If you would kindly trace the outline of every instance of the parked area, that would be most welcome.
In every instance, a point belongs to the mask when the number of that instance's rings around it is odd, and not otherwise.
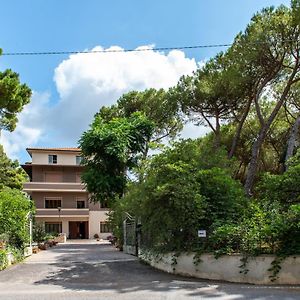
[[[10,267],[0,273],[0,299],[55,299],[112,299],[217,299],[298,299],[300,295],[300,287],[293,286],[273,287],[223,283],[183,277],[162,272],[142,263],[134,256],[128,255],[115,249],[111,245],[89,240],[74,240],[35,254],[28,258],[22,263]]]

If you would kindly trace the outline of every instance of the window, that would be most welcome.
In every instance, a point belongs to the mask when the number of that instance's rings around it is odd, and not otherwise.
[[[45,198],[45,208],[56,208],[61,207],[61,199]]]
[[[80,209],[85,208],[85,201],[83,200],[77,200],[77,209]]]
[[[100,222],[100,233],[108,233],[112,232],[111,229],[111,227],[109,223],[107,222]]]
[[[80,165],[82,161],[82,157],[80,156],[76,156],[76,165]]]
[[[48,155],[48,160],[49,164],[57,164],[57,155]]]
[[[55,233],[57,234],[62,232],[62,224],[60,221],[59,223],[45,222],[45,232],[48,233]]]

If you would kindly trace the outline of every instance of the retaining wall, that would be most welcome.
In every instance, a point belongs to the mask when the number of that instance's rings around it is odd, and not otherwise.
[[[217,259],[211,254],[204,254],[200,256],[201,261],[196,265],[194,262],[194,253],[188,254],[182,254],[176,258],[177,263],[173,265],[174,255],[170,254],[155,257],[145,253],[141,253],[140,258],[156,268],[171,273],[200,278],[204,279],[221,280],[240,283],[265,284],[300,284],[300,256],[288,257],[280,263],[281,268],[276,281],[272,282],[269,276],[273,273],[268,270],[276,257],[272,255],[265,255],[249,258],[246,268],[250,271],[245,274],[239,272],[243,269],[240,268],[242,255],[224,255]]]

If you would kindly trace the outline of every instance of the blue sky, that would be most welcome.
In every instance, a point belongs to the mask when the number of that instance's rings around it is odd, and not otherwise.
[[[253,14],[264,7],[272,5],[277,6],[281,4],[289,5],[289,1],[279,0],[159,0],[146,1],[126,0],[105,1],[95,0],[51,0],[45,1],[37,0],[23,1],[1,1],[0,20],[0,47],[4,52],[41,51],[60,51],[92,49],[98,46],[105,48],[116,46],[123,48],[133,48],[153,44],[157,47],[164,47],[190,45],[217,44],[231,42],[239,31],[243,30]],[[125,55],[104,58],[91,53],[90,57],[61,55],[55,56],[0,56],[0,70],[11,68],[20,74],[21,80],[29,85],[34,92],[32,103],[20,116],[20,123],[15,133],[4,133],[1,138],[6,150],[11,157],[18,158],[23,162],[28,158],[24,149],[29,146],[71,146],[76,145],[78,137],[91,121],[93,114],[104,104],[108,105],[116,101],[120,94],[133,88],[140,89],[151,87],[167,87],[173,85],[179,75],[190,73],[198,63],[210,57],[222,49],[199,49],[170,54],[169,52],[141,56]],[[204,134],[201,130],[190,127],[186,132],[187,136],[191,130],[194,135]]]

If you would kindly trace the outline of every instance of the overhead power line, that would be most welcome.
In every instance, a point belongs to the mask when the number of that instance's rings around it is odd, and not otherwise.
[[[192,49],[203,48],[207,48],[228,47],[232,45],[230,44],[220,44],[216,45],[203,45],[189,46],[169,47],[145,48],[145,47],[134,49],[109,49],[98,50],[76,51],[56,51],[34,52],[6,52],[8,53],[3,52],[2,55],[11,56],[32,55],[53,55],[74,54],[83,54],[104,53],[113,53],[134,52],[156,51],[177,50]]]
[[[228,47],[232,46],[232,43],[228,43],[226,44],[221,44],[199,45],[189,46],[167,47],[159,47],[155,48],[151,47],[148,48],[144,47],[133,49],[109,49],[97,50],[75,51],[52,51],[30,52],[3,52],[2,55],[5,56],[26,56],[49,55],[60,55],[81,54],[85,54],[108,53],[113,53],[136,52],[156,51],[183,50],[192,49],[211,48],[215,48]],[[296,40],[285,40],[281,43],[294,42],[300,41]],[[258,44],[264,44],[265,42],[256,41],[253,45]]]

